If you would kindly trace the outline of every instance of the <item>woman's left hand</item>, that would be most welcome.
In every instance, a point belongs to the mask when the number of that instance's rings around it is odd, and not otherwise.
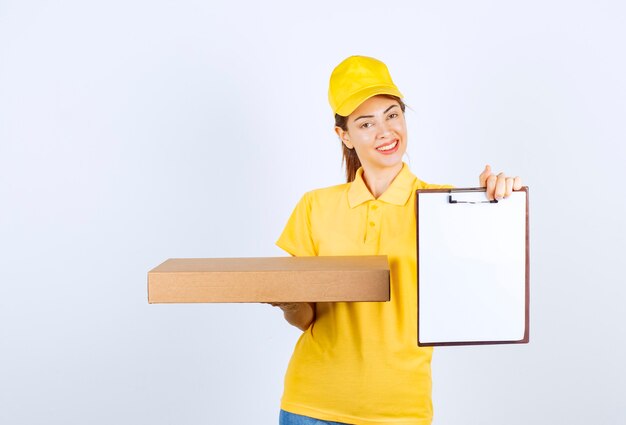
[[[479,176],[480,187],[486,187],[486,195],[489,200],[498,200],[510,196],[513,190],[519,190],[522,186],[521,177],[507,177],[504,173],[492,174],[490,165],[486,165],[484,170]]]

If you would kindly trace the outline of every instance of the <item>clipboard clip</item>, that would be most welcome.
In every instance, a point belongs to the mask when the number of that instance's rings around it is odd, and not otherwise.
[[[456,200],[452,198],[452,194],[450,194],[448,200],[450,204],[462,204],[460,203],[467,204],[472,204],[491,203],[498,203],[498,200],[494,199],[495,200],[475,201],[466,201]]]

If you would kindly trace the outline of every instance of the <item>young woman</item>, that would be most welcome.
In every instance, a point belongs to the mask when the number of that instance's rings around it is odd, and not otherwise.
[[[336,255],[388,255],[391,273],[391,301],[384,303],[294,303],[274,304],[282,308],[286,321],[304,331],[296,345],[286,374],[280,419],[280,425],[341,423],[363,424],[426,425],[432,422],[431,381],[430,367],[432,348],[417,347],[417,295],[415,193],[416,189],[450,187],[425,183],[414,176],[402,160],[407,147],[407,133],[402,96],[392,80],[384,63],[369,57],[351,56],[337,66],[330,78],[329,100],[335,116],[335,131],[341,140],[348,183],[311,191],[305,194],[296,206],[276,245],[295,256]],[[478,178],[489,199],[509,197],[512,190],[521,188],[521,179],[492,174],[488,164]]]

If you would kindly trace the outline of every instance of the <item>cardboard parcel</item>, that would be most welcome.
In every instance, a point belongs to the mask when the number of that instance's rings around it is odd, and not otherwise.
[[[148,272],[148,303],[232,303],[255,302],[319,302],[362,301],[390,301],[390,274],[387,256],[316,256],[312,257],[220,258],[193,258],[169,259]]]

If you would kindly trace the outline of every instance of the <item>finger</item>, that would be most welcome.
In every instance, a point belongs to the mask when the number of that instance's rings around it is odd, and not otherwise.
[[[514,179],[513,177],[508,177],[506,178],[506,182],[504,198],[508,198],[512,193],[513,189]]]
[[[486,195],[489,200],[493,200],[494,196],[495,188],[497,180],[497,176],[492,174],[487,178],[486,185]]]
[[[484,170],[483,171],[479,176],[479,186],[481,187],[485,187],[486,185],[487,178],[491,175],[491,169],[490,165],[486,165]]]
[[[506,185],[506,177],[504,173],[498,173],[497,177],[494,194],[494,198],[497,199],[502,199],[505,193]]]
[[[279,303],[274,303],[276,307],[278,307],[282,309],[284,311],[290,311],[298,308],[298,303],[288,302],[277,302]]]
[[[274,307],[278,307],[282,309],[290,305],[290,303],[278,302],[267,302],[264,304],[268,304]]]
[[[520,190],[522,186],[522,182],[520,177],[518,176],[517,175],[514,179],[513,189],[516,190]]]

